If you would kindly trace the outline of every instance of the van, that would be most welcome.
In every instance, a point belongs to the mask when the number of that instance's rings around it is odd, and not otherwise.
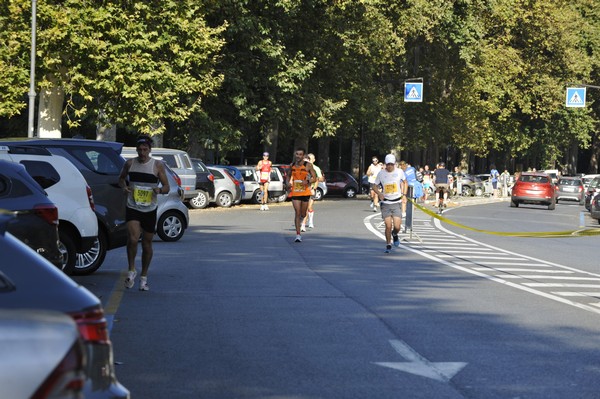
[[[184,199],[188,200],[195,197],[197,195],[196,184],[196,173],[191,160],[187,152],[178,149],[162,148],[152,148],[150,155],[154,158],[163,160],[181,179],[181,186],[184,191]],[[137,153],[135,147],[123,147],[121,154],[124,158],[131,158],[137,156]]]

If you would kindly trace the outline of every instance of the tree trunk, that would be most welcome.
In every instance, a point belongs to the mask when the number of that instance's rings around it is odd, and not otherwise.
[[[273,163],[277,163],[278,138],[279,130],[279,120],[277,119],[272,122],[270,126],[267,127],[267,131],[265,137],[265,150],[270,153],[270,159]]]
[[[329,165],[330,159],[329,160],[330,142],[330,137],[326,136],[319,139],[318,142],[318,146],[317,165],[324,171],[330,171]]]
[[[592,138],[591,159],[590,157],[589,168],[587,172],[589,174],[594,174],[598,173],[598,166],[600,158],[600,139],[597,134],[594,134]]]
[[[356,177],[359,173],[360,151],[361,148],[360,141],[356,139],[352,139],[351,156],[351,165],[352,175]]]
[[[49,89],[41,91],[39,100],[38,123],[38,137],[43,138],[61,138],[62,116],[64,100],[64,92],[62,88],[56,86]]]

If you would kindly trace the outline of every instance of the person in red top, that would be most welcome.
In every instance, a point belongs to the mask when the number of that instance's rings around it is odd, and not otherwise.
[[[302,238],[300,232],[302,222],[306,216],[308,207],[308,203],[311,196],[311,185],[317,181],[317,175],[311,163],[304,160],[305,151],[302,147],[295,150],[295,160],[291,165],[291,172],[288,181],[288,185],[291,189],[290,195],[295,213],[295,222],[296,234],[295,242],[301,242]]]
[[[270,181],[270,177],[272,165],[272,163],[269,159],[269,153],[264,151],[263,155],[263,159],[258,162],[256,169],[259,174],[259,183],[262,195],[261,201],[261,205],[260,210],[269,210],[267,203],[268,201],[268,186]]]

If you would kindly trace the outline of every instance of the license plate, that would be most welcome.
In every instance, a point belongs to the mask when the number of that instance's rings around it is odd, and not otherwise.
[[[575,190],[575,188],[573,187],[563,187],[563,191],[568,192],[574,192]]]

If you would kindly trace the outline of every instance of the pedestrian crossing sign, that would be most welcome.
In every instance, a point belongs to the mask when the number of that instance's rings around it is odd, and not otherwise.
[[[406,82],[405,85],[405,89],[404,102],[422,102],[423,96],[423,83],[420,82],[416,83],[410,82],[412,83]]]
[[[566,100],[566,107],[585,107],[586,95],[586,87],[571,87],[567,89]]]

